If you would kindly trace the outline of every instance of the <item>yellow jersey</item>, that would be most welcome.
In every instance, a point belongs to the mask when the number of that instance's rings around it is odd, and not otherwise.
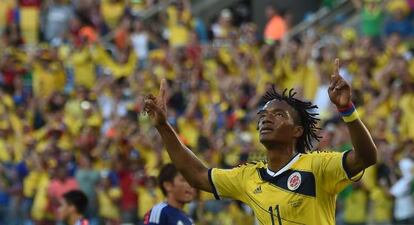
[[[368,209],[368,192],[365,190],[361,188],[355,188],[345,200],[344,205],[344,222],[352,224],[364,223],[367,221]]]
[[[112,219],[116,220],[119,219],[120,215],[119,206],[116,201],[120,198],[122,193],[121,192],[120,188],[119,188],[113,187],[115,188],[111,188],[108,190],[102,190],[98,191],[97,195],[98,197],[99,211],[99,215],[104,218],[108,219]]]
[[[392,219],[393,206],[393,202],[392,197],[388,194],[386,189],[382,187],[374,187],[370,192],[370,197],[373,204],[373,219],[375,224],[389,224]]]
[[[209,180],[212,186],[213,192],[216,198],[227,197],[242,201],[251,207],[260,224],[265,225],[291,225],[295,224],[318,225],[335,225],[335,215],[336,197],[339,192],[352,181],[356,181],[362,178],[363,173],[362,171],[354,177],[349,177],[346,172],[344,161],[348,152],[341,153],[337,152],[315,152],[298,154],[291,159],[283,168],[276,172],[269,170],[265,162],[250,163],[231,169],[220,169],[214,168],[209,170]]]

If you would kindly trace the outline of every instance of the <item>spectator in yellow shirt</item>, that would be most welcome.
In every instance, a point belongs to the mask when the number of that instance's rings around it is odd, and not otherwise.
[[[46,49],[42,49],[36,57],[39,57],[39,59],[34,61],[32,69],[33,69],[33,92],[36,97],[45,98],[49,97],[54,92],[62,91],[64,87],[66,80],[64,69],[62,63],[54,56],[50,50]]]
[[[14,8],[16,3],[15,0],[7,0],[3,1],[0,1],[0,34],[4,29],[8,21],[8,16],[13,8]]]
[[[40,28],[41,12],[42,0],[20,0],[18,1],[19,7],[18,5],[19,17],[19,25],[22,30],[22,35],[27,44],[33,45],[38,44],[38,39]]]
[[[103,171],[101,174],[101,180],[97,192],[98,196],[99,214],[103,220],[104,224],[109,225],[119,225],[120,220],[119,201],[121,195],[121,191],[119,187],[114,186],[111,182],[108,171]]]
[[[361,182],[354,184],[351,192],[347,198],[345,199],[344,214],[344,220],[346,225],[364,225],[367,219],[368,209],[368,194],[367,190],[364,189]]]
[[[190,36],[190,32],[192,16],[191,15],[191,7],[188,0],[180,0],[175,3],[169,6],[166,11],[167,15],[167,20],[166,22],[168,30],[168,35],[169,44],[173,47],[180,47],[184,46],[188,43]]]
[[[107,53],[103,46],[98,46],[94,53],[94,56],[100,65],[105,69],[116,79],[133,75],[134,72],[137,65],[137,57],[130,44],[128,41],[128,47],[121,50],[116,58],[112,56]]]
[[[76,46],[69,58],[70,62],[72,63],[74,75],[74,82],[76,86],[83,86],[90,89],[94,86],[96,82],[95,63],[91,52],[86,44],[85,38],[79,38],[79,42]]]
[[[138,219],[143,220],[146,213],[150,210],[152,206],[163,200],[163,196],[161,190],[157,188],[156,179],[155,177],[149,177],[144,181],[144,185],[137,188],[138,200]]]
[[[100,11],[102,15],[103,19],[105,23],[111,30],[115,28],[118,24],[125,10],[125,1],[123,0],[102,0],[100,4]]]
[[[385,184],[385,180],[380,178],[378,187],[377,187],[370,191],[371,198],[373,202],[373,215],[374,223],[378,225],[385,225],[389,224],[392,220],[392,210],[393,204],[392,197],[389,192],[389,186]]]

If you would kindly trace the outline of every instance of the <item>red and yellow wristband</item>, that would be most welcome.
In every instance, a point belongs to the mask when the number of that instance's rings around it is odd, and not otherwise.
[[[347,107],[342,108],[338,108],[338,110],[342,116],[343,121],[348,123],[351,122],[352,122],[360,118],[353,103],[351,102],[350,102]]]

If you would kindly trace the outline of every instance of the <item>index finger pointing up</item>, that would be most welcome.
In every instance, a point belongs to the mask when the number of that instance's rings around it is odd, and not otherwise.
[[[337,57],[335,60],[334,75],[336,76],[340,76],[339,73],[340,61]]]
[[[166,80],[164,77],[161,81],[159,93],[159,96],[162,100],[163,101],[165,100],[166,92]]]

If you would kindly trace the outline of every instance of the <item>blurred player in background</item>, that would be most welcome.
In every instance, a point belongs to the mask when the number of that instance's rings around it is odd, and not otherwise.
[[[193,222],[191,218],[184,213],[183,208],[185,204],[190,202],[194,199],[195,191],[180,173],[177,169],[175,165],[171,164],[167,164],[161,169],[158,180],[159,185],[163,193],[167,198],[166,202],[163,202],[156,205],[145,215],[144,224],[147,225],[153,225],[157,224],[166,225],[193,225]]]
[[[260,140],[267,150],[267,162],[250,163],[230,170],[216,169],[209,169],[196,157],[194,153],[183,144],[167,120],[165,79],[161,83],[160,92],[158,98],[150,95],[145,98],[145,109],[151,117],[166,146],[170,157],[179,170],[191,185],[199,189],[214,193],[216,198],[229,197],[246,203],[251,207],[260,223],[264,225],[287,224],[301,224],[316,225],[335,224],[335,215],[336,195],[347,185],[353,181],[361,179],[364,169],[376,163],[377,158],[376,154],[377,150],[370,134],[360,119],[351,100],[351,87],[339,74],[339,59],[336,60],[328,92],[331,102],[337,107],[347,125],[351,138],[353,149],[344,153],[332,152],[307,152],[312,150],[312,142],[319,139],[318,134],[316,106],[309,102],[305,102],[293,97],[296,93],[292,90],[278,94],[273,86],[262,98],[267,102],[258,114],[259,118],[258,125]]]
[[[68,225],[89,225],[89,224],[88,220],[84,218],[84,214],[86,211],[88,203],[88,200],[86,196],[83,192],[78,190],[73,190],[75,191],[70,191],[64,194],[60,204],[59,210],[59,214],[61,221]]]

